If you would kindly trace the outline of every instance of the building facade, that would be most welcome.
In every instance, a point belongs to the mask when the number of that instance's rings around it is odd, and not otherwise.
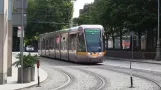
[[[21,7],[22,3],[22,0],[0,0],[0,33],[1,31],[0,36],[0,85],[2,84],[6,84],[7,82],[7,78],[8,76],[12,76],[12,33],[13,27],[21,26],[22,25],[21,23],[22,19],[21,17],[22,5]],[[26,16],[27,0],[24,0],[24,8],[23,6],[24,12],[24,25],[26,25]]]

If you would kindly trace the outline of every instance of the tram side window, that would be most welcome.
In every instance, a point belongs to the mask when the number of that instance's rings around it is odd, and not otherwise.
[[[46,46],[45,47],[47,51],[48,49],[48,39],[46,39]]]
[[[38,50],[42,50],[42,42],[40,37],[39,40],[39,45],[38,43],[39,47],[38,45]]]
[[[47,47],[49,51],[50,47],[50,38],[48,38],[47,42],[48,40],[48,45],[47,43],[48,46]]]
[[[50,38],[48,38],[48,51],[50,48]]]
[[[43,45],[44,41],[42,39],[41,44],[41,50],[43,50]]]
[[[63,38],[65,37],[61,36],[61,50],[64,50],[64,42]]]
[[[50,41],[49,43],[50,38],[48,38],[47,41],[48,42],[47,47],[48,51],[50,48],[49,49],[50,46]]]
[[[45,40],[43,38],[43,50],[45,50]]]
[[[67,49],[67,45],[66,38],[65,36],[62,36],[61,41],[61,50],[66,50]]]
[[[58,36],[54,39],[56,39],[56,49],[59,49],[60,41],[60,37]]]
[[[47,40],[45,38],[45,46],[44,47],[46,51],[47,49]]]
[[[64,49],[67,50],[67,40],[66,42],[67,38],[67,37],[62,38],[64,39]]]
[[[50,38],[48,38],[48,51],[50,48]]]
[[[53,36],[50,40],[51,44],[50,48],[53,49],[54,49],[54,38]]]
[[[76,34],[72,34],[70,35],[69,46],[69,50],[76,50]]]
[[[38,39],[38,50],[40,50],[40,39]]]
[[[39,44],[39,49],[37,50],[42,50],[42,46],[43,42],[41,38],[39,38],[39,42],[38,46]]]
[[[50,38],[49,41],[49,49],[52,49],[52,38]]]
[[[78,36],[78,46],[77,51],[80,52],[85,52],[86,50],[85,43],[84,34],[83,33],[79,33]]]
[[[52,41],[51,43],[51,38],[49,38],[49,50],[51,49]]]
[[[52,45],[52,49],[55,49],[55,37],[53,37],[52,40],[53,44]]]

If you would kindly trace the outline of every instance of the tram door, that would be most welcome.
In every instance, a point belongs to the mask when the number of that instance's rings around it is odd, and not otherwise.
[[[41,55],[42,55],[42,46],[43,42],[41,41],[43,41],[41,37],[39,38],[38,47],[38,54]]]
[[[46,51],[45,56],[49,56],[49,38],[46,38],[46,48],[45,53]]]
[[[76,52],[77,46],[76,48],[77,44],[77,43],[76,39],[77,41],[76,37],[76,33],[74,34],[70,34],[69,37],[69,60],[73,60],[72,61],[76,60]]]
[[[42,48],[42,56],[45,56],[45,39],[43,37]]]
[[[68,42],[67,41],[68,37],[68,33],[65,33],[61,35],[61,59],[66,60],[68,60],[68,55],[67,46]]]
[[[57,37],[55,38],[56,40],[55,48],[55,52],[56,56],[55,54],[56,58],[60,59],[60,35],[59,34],[55,36]]]

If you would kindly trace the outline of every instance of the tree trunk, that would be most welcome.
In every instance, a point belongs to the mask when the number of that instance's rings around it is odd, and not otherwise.
[[[130,36],[130,50],[132,50],[132,43],[133,45],[132,40],[132,36]]]
[[[115,49],[115,41],[114,30],[112,28],[112,33],[113,45],[113,49]]]
[[[120,29],[120,49],[123,49],[122,40],[122,29]]]
[[[108,37],[106,37],[106,44],[105,48],[108,49]]]
[[[141,33],[139,29],[138,34],[138,41],[139,43],[138,50],[141,50]]]
[[[108,38],[109,38],[106,32],[105,34],[106,38],[105,39],[105,48],[108,49]]]

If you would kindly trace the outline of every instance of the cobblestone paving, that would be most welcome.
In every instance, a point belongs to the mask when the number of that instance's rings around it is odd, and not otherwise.
[[[72,81],[73,81],[72,84],[71,84],[65,88],[61,89],[62,90],[93,90],[93,87],[95,87],[97,82],[94,76],[91,75],[87,73],[74,69],[74,66],[73,69],[65,67],[57,67],[57,68],[61,69],[60,68],[66,72],[67,72],[73,75],[74,77]]]
[[[133,73],[137,76],[140,76],[144,78],[148,78],[148,79],[153,81],[160,85],[161,87],[161,65],[157,64],[144,63],[132,62],[132,69]],[[103,66],[100,67],[116,71],[118,72],[118,71],[120,72],[129,73],[129,61],[120,61],[110,60],[106,60],[106,63],[105,61]]]
[[[62,75],[64,74],[59,71],[53,68],[49,67],[48,67],[45,65],[40,66],[48,73],[48,77],[44,82],[39,85],[42,87],[37,87],[35,86],[31,88],[20,89],[23,90],[51,90],[64,84],[65,82],[66,84],[67,78],[66,79],[65,75]],[[41,77],[40,78],[41,80]]]
[[[138,69],[142,69],[151,71],[160,72],[161,74],[161,65],[155,64],[146,63],[132,62],[132,68]],[[121,61],[117,60],[114,60],[108,59],[106,61],[105,59],[104,65],[109,65],[123,67],[129,68],[129,63],[131,62],[127,61],[119,60]]]
[[[76,69],[77,68],[83,69],[97,74],[101,76],[106,79],[107,82],[104,90],[160,90],[158,86],[154,83],[137,77],[132,78],[134,79],[134,84],[135,88],[128,88],[130,85],[130,81],[129,83],[130,78],[129,75],[124,74],[117,72],[112,71],[99,68],[100,67],[109,68],[105,65],[86,65],[76,64],[68,62],[61,61],[49,59],[43,58],[41,58],[41,68],[42,68],[48,73],[48,77],[46,81],[44,81],[41,85],[41,87],[34,87],[23,89],[24,90],[55,90],[53,89],[64,84],[67,80],[67,78],[58,70],[62,70],[68,74],[72,77],[71,83],[67,86],[59,90],[97,90],[92,88],[92,87],[97,86],[97,81],[94,76]],[[119,69],[120,71],[119,67],[115,69]],[[124,69],[120,69],[122,70],[124,70]],[[125,71],[127,71],[126,69]]]
[[[134,87],[136,88],[129,88],[130,84],[130,79],[129,75],[124,74],[111,71],[107,70],[97,69],[86,69],[92,71],[101,75],[106,78],[108,82],[107,81],[107,86],[105,90],[159,90],[158,86],[155,84],[146,80],[140,78],[134,77],[133,78]]]

